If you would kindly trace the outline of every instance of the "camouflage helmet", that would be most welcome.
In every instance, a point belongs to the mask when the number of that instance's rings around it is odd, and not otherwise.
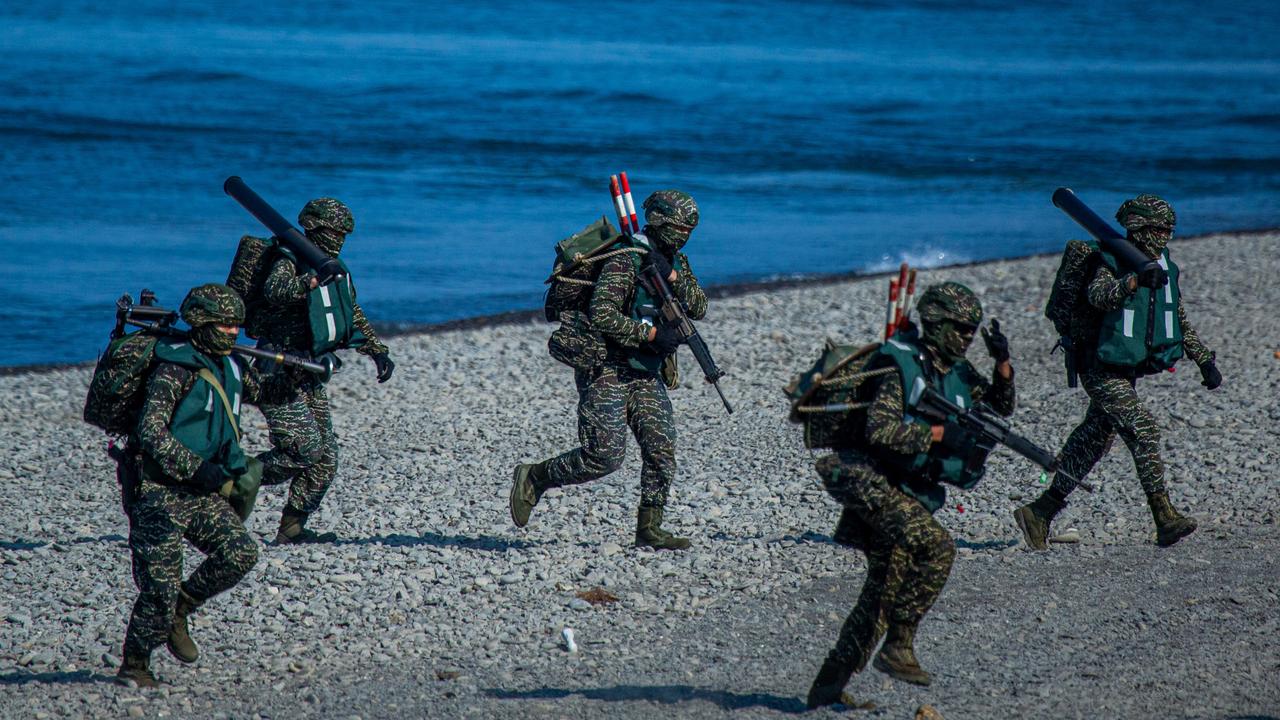
[[[917,304],[918,316],[923,324],[934,324],[949,320],[953,322],[973,326],[980,325],[983,315],[983,311],[980,302],[974,292],[963,284],[952,282],[946,282],[930,286],[922,294]]]
[[[1148,194],[1141,194],[1135,198],[1124,202],[1116,213],[1116,218],[1122,226],[1131,231],[1149,227],[1172,232],[1176,223],[1176,215],[1170,204],[1156,195]]]
[[[682,229],[691,230],[698,225],[699,215],[697,206],[691,195],[679,190],[661,190],[653,193],[643,202],[642,206],[645,212],[645,222],[656,227],[667,225],[682,226]]]
[[[321,197],[310,201],[305,205],[298,217],[299,224],[306,230],[313,230],[319,228],[325,228],[345,235],[351,233],[354,229],[354,221],[352,213],[346,205],[337,199],[328,197]]]
[[[204,325],[213,324],[232,326],[242,325],[245,314],[245,308],[242,299],[234,290],[222,284],[210,283],[192,289],[180,305],[180,313],[183,320],[193,328]]]

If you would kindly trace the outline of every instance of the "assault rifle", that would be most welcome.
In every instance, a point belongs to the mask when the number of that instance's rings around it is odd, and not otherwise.
[[[950,401],[934,389],[919,383],[913,391],[909,403],[918,414],[933,422],[954,422],[975,438],[975,448],[965,463],[976,471],[984,464],[989,453],[997,445],[1002,445],[1034,463],[1048,473],[1060,473],[1071,479],[1080,487],[1090,492],[1094,489],[1091,484],[1072,477],[1058,467],[1056,456],[1012,431],[1009,424],[984,404],[979,404],[969,411]]]
[[[334,258],[330,257],[307,238],[255,192],[239,176],[230,176],[224,183],[224,192],[235,200],[256,218],[287,248],[300,260],[315,272],[319,285],[325,285],[334,280],[341,279],[345,274],[339,262]]]
[[[126,325],[137,327],[157,335],[187,339],[189,332],[173,326],[179,317],[178,312],[155,305],[155,296],[152,291],[144,289],[141,294],[141,303],[135,305],[128,292],[117,299],[116,326],[111,335],[112,339],[120,337]],[[237,343],[232,350],[244,356],[275,362],[282,365],[302,369],[317,375],[322,382],[328,382],[336,368],[332,354],[324,354],[318,363],[299,356],[267,350]]]

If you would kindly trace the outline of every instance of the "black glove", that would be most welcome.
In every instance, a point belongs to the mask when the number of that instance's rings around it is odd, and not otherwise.
[[[1139,286],[1154,289],[1163,288],[1168,282],[1168,273],[1155,262],[1151,262],[1139,270],[1137,274],[1137,281]]]
[[[371,356],[376,365],[378,382],[383,383],[390,379],[396,366],[390,358],[388,353],[373,353]]]
[[[217,492],[229,479],[220,466],[207,460],[203,460],[189,483],[202,492]]]
[[[949,451],[949,454],[955,455],[967,450],[970,439],[970,433],[962,426],[951,421],[947,421],[943,423],[943,436],[938,445],[943,449]]]
[[[988,351],[990,355],[997,364],[1010,360],[1009,344],[1006,336],[1001,332],[998,319],[993,318],[990,323],[990,330],[984,327],[980,330]]]
[[[1223,378],[1220,372],[1217,368],[1214,359],[1198,366],[1202,375],[1202,385],[1211,390],[1217,389],[1222,384]]]
[[[666,282],[670,282],[670,276],[673,270],[672,266],[663,253],[657,250],[651,250],[648,255],[649,263],[656,271],[659,276]]]
[[[650,345],[654,352],[660,355],[669,355],[675,352],[682,341],[680,334],[676,329],[670,326],[658,326],[654,339],[650,341]]]

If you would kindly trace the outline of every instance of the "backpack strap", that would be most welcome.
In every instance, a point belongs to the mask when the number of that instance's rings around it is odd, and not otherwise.
[[[197,376],[212,386],[221,400],[234,433],[237,442],[240,442],[240,434],[231,405],[223,387],[214,374],[208,368],[201,368]]]

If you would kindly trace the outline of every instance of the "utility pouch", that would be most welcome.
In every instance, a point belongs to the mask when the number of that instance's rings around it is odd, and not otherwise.
[[[574,310],[564,310],[559,313],[560,327],[551,334],[548,343],[548,350],[553,358],[577,370],[590,371],[599,366],[605,359],[606,349],[604,340],[592,327],[586,313]]]

